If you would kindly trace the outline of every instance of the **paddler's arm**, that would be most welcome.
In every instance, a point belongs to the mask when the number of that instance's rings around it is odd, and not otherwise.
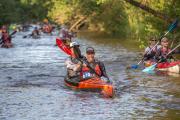
[[[68,58],[65,62],[65,64],[67,68],[72,70],[75,71],[80,71],[82,67],[82,63],[80,62],[79,62],[76,64],[72,62],[70,58]]]
[[[99,62],[99,65],[102,73],[102,77],[105,77],[108,83],[112,83],[111,82],[106,72],[105,66],[103,62]]]

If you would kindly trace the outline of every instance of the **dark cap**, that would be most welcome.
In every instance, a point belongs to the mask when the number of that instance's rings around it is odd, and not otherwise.
[[[95,51],[93,47],[87,47],[86,49],[86,53],[95,53]]]

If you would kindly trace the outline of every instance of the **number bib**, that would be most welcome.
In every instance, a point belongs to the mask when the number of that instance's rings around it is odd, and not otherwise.
[[[83,79],[87,79],[93,77],[93,75],[89,72],[84,72],[83,75]]]

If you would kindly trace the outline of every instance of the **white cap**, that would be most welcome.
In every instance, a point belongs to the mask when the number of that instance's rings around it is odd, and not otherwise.
[[[79,46],[80,46],[79,43],[75,42],[71,42],[70,45],[70,47]]]

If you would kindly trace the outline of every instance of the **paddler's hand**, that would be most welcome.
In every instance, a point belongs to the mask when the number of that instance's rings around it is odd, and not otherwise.
[[[108,79],[110,78],[102,77],[100,78],[108,83],[113,83]]]
[[[87,66],[84,62],[82,65],[83,67],[87,67]]]
[[[108,78],[107,83],[112,84],[112,83]]]
[[[159,58],[159,62],[162,62],[167,60],[168,59],[164,56],[160,56]]]

